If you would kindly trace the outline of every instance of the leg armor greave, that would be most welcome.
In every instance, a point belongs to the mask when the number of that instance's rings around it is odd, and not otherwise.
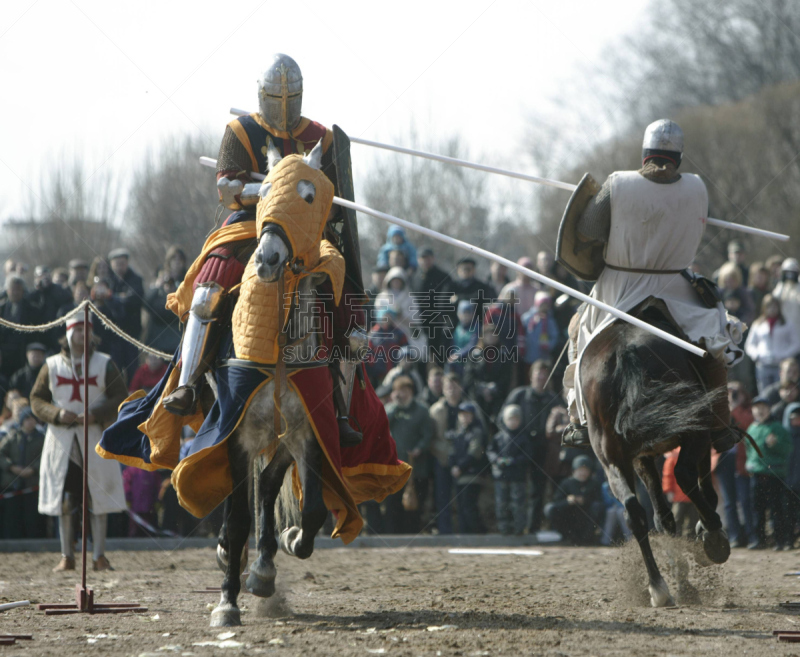
[[[217,282],[201,283],[195,290],[185,328],[181,350],[181,368],[179,386],[195,385],[208,368],[215,353],[219,337],[217,320],[222,313],[227,293]]]
[[[216,355],[220,334],[218,320],[223,313],[227,296],[225,289],[216,282],[200,283],[195,290],[185,327],[181,348],[181,365],[178,388],[162,400],[164,407],[171,412],[181,415],[188,415],[194,412],[197,399],[196,387],[204,373],[210,368]]]

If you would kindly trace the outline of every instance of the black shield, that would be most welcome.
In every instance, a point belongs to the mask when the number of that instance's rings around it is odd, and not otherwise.
[[[339,206],[338,210],[343,221],[340,236],[342,253],[345,259],[347,280],[359,295],[364,293],[356,212],[352,209]],[[340,197],[347,200],[355,201],[350,153],[350,140],[344,131],[338,126],[333,125],[333,162],[336,174],[337,191]]]

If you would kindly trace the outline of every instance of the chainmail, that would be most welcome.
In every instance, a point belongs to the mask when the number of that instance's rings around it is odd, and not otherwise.
[[[217,173],[225,171],[244,171],[249,173],[252,168],[251,160],[247,151],[231,128],[227,126],[221,143],[217,163]]]
[[[609,237],[611,217],[611,186],[607,179],[598,193],[589,202],[578,221],[577,230],[580,235],[590,240],[606,243]]]

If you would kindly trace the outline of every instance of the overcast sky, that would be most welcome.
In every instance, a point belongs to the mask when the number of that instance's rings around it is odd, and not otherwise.
[[[81,155],[88,162],[87,175],[109,168],[122,177],[168,134],[196,131],[216,140],[229,120],[229,106],[257,109],[256,80],[274,51],[294,56],[304,74],[303,114],[329,126],[336,123],[350,134],[388,142],[403,139],[413,122],[422,139],[459,133],[468,140],[472,154],[499,163],[519,148],[529,118],[559,93],[563,80],[576,78],[584,66],[642,20],[644,0],[590,0],[348,2],[241,0],[235,2],[179,1],[20,0],[4,3],[0,19],[0,173],[0,219],[26,216],[28,190],[38,191],[40,177],[63,156]],[[361,145],[353,148],[356,175],[374,155]]]

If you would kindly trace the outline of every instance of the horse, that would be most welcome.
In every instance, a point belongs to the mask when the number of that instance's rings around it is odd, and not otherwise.
[[[274,450],[265,468],[257,474],[256,499],[258,526],[256,541],[257,554],[245,583],[248,590],[257,596],[268,597],[274,594],[277,571],[273,560],[279,547],[289,555],[304,559],[312,555],[315,537],[329,513],[323,500],[323,482],[321,476],[325,456],[316,438],[301,400],[291,387],[281,390],[279,410],[274,399],[275,381],[281,377],[277,374],[256,393],[237,428],[228,438],[228,453],[233,489],[224,506],[224,518],[217,549],[217,563],[224,572],[220,602],[211,613],[211,627],[241,626],[240,611],[236,603],[241,587],[240,577],[245,565],[251,522],[249,499],[249,478],[258,455]],[[313,330],[315,287],[326,278],[326,274],[313,274],[300,279],[295,298],[290,307],[284,331],[293,341],[286,346],[303,347],[286,350],[282,362],[287,369],[313,365],[319,337]],[[262,231],[252,259],[259,281],[274,284],[285,276],[292,257],[291,242],[282,227],[273,225]],[[303,506],[300,512],[292,491],[291,478],[286,476],[293,462],[296,466],[303,493]],[[317,146],[302,162],[316,169],[320,168],[321,148]],[[270,143],[270,171],[282,159]],[[285,430],[280,436],[275,432],[275,413],[281,414]],[[276,540],[276,520],[288,524]],[[269,192],[268,182],[261,189],[262,200]],[[308,194],[308,189],[298,185],[297,194]]]
[[[649,542],[646,512],[635,496],[635,474],[645,484],[655,512],[654,522],[657,531],[676,535],[676,522],[662,488],[660,475],[655,464],[656,457],[677,447],[681,448],[674,473],[678,484],[698,510],[697,540],[702,543],[702,552],[697,551],[700,565],[723,564],[730,556],[730,546],[716,509],[718,499],[710,478],[711,438],[711,408],[721,391],[705,391],[700,374],[704,369],[701,359],[645,330],[627,323],[617,322],[607,327],[587,345],[581,360],[580,377],[591,445],[604,470],[612,493],[624,506],[627,523],[639,544],[647,571],[650,600],[653,607],[674,606],[674,601],[657,565]],[[676,333],[656,307],[650,306],[639,313],[643,320]]]

